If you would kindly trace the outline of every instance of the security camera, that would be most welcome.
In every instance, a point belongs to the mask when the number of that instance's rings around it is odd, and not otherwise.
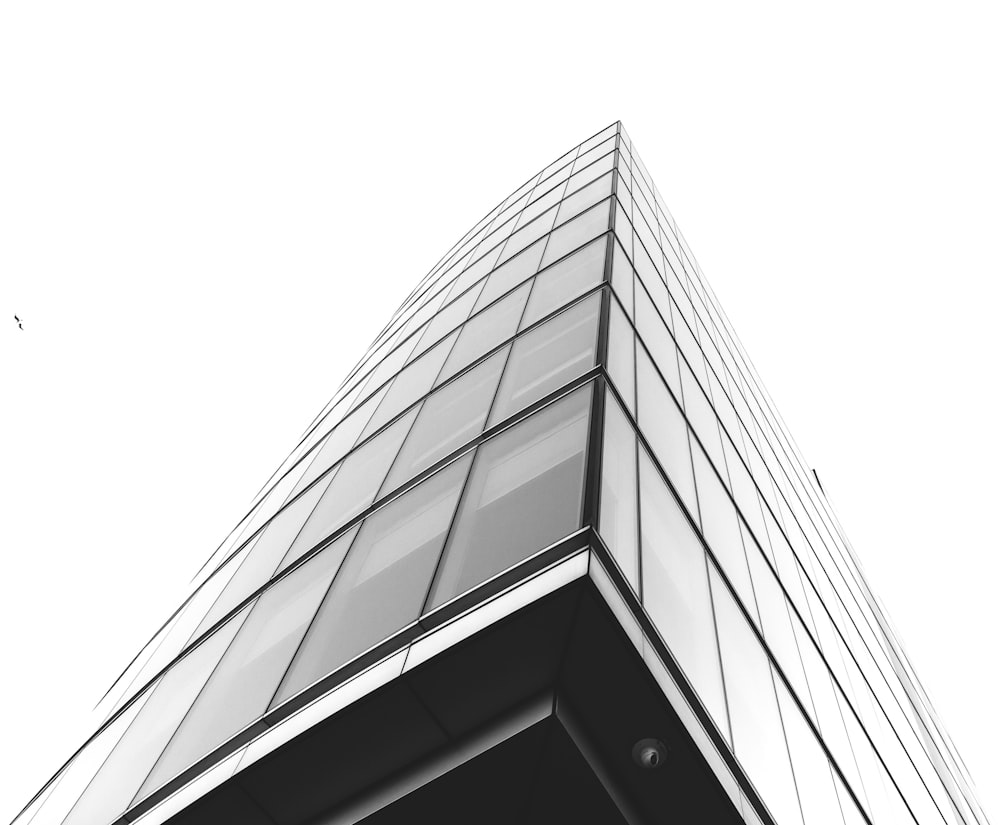
[[[667,749],[663,742],[659,740],[651,738],[646,738],[637,742],[632,749],[632,757],[636,764],[645,769],[654,769],[659,767],[666,759]]]

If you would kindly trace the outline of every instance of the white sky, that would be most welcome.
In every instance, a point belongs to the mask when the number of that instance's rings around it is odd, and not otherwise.
[[[817,471],[977,784],[987,812],[1000,817],[996,641],[998,406],[995,311],[1000,296],[999,9],[996,3],[593,3],[413,4],[212,2],[12,2],[0,4],[0,540],[3,552],[0,822],[8,821],[89,732],[89,709],[180,598],[185,586],[413,284],[493,204],[558,154],[621,117],[808,460]]]

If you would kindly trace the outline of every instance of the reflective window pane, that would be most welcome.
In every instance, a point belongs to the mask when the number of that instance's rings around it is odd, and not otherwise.
[[[415,356],[424,351],[437,342],[445,335],[463,324],[470,316],[485,282],[481,282],[467,291],[442,310],[428,325],[414,352]]]
[[[458,339],[438,379],[439,384],[443,382],[516,333],[523,311],[532,284],[528,283],[469,320],[462,329]]]
[[[491,425],[499,422],[564,385],[594,365],[601,295],[595,295],[557,315],[544,324],[517,339],[514,344],[490,419]]]
[[[724,584],[712,569],[711,583],[720,643],[735,754],[779,825],[801,825],[802,821],[791,765],[786,745],[769,663],[766,655]]]
[[[583,480],[591,394],[590,384],[545,408],[481,446],[429,601],[432,607],[438,606],[579,528],[581,519]]]
[[[167,672],[156,685],[143,707],[65,820],[63,825],[93,825],[100,822],[110,822],[131,803],[133,797],[239,628],[245,612],[234,618]]]
[[[438,344],[404,369],[394,380],[384,398],[360,436],[362,441],[389,421],[403,410],[429,393],[443,365],[453,346],[458,333],[455,333]]]
[[[364,523],[282,683],[276,699],[279,703],[418,618],[472,459],[466,456],[428,479],[371,516]]]
[[[610,199],[587,211],[553,231],[550,236],[543,260],[543,267],[556,261],[597,235],[607,231],[609,219],[609,209]]]
[[[603,281],[606,246],[606,238],[601,238],[573,255],[538,275],[535,281],[521,327],[526,327],[566,304],[581,293]]]
[[[497,263],[502,263],[510,259],[516,254],[547,234],[550,230],[555,220],[557,210],[554,206],[547,212],[521,228],[510,237]]]
[[[728,738],[728,723],[704,549],[674,497],[644,450],[640,450],[640,508],[643,603],[669,648],[721,732]]]
[[[564,223],[611,194],[612,175],[610,171],[598,179],[582,187],[564,199],[560,207],[557,223]],[[571,189],[577,184],[575,178],[571,178],[569,182]]]
[[[613,245],[612,285],[627,314],[632,318],[634,311],[634,294],[635,288],[633,271],[620,245],[616,240]]]
[[[279,569],[283,569],[372,503],[418,411],[413,409],[347,458],[286,554]]]
[[[605,406],[603,456],[601,466],[601,483],[599,532],[634,591],[639,594],[638,568],[637,501],[636,436],[633,429],[613,397],[609,395],[606,399]]]
[[[611,304],[607,368],[612,382],[622,397],[629,412],[635,417],[635,352],[634,333],[619,305],[615,300]]]
[[[352,530],[263,593],[252,607],[247,618],[140,791],[139,797],[145,796],[255,720],[264,713],[309,623],[316,611],[344,557],[355,534]]]
[[[525,251],[509,260],[493,272],[487,280],[476,305],[476,311],[486,306],[537,272],[540,262],[545,243],[544,239],[538,241]]]
[[[676,403],[653,366],[648,356],[641,347],[637,347],[638,399],[638,423],[642,433],[649,442],[657,459],[690,513],[697,513],[697,504],[688,437],[687,425]]]
[[[422,406],[419,415],[379,495],[384,495],[480,434],[483,430],[509,351],[508,346],[430,396]]]
[[[733,585],[748,612],[753,616],[755,609],[755,601],[744,549],[739,517],[729,496],[701,449],[696,446],[693,448],[702,530],[705,538],[726,576]]]

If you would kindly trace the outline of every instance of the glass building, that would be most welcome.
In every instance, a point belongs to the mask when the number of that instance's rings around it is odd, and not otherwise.
[[[196,578],[186,599],[112,685],[101,704],[102,724],[16,818],[17,825],[394,823],[431,821],[650,823],[685,818],[700,822],[793,825],[988,825],[964,766],[912,669],[813,473],[809,472],[624,129],[616,123],[577,146],[525,182],[476,224],[416,286]]]

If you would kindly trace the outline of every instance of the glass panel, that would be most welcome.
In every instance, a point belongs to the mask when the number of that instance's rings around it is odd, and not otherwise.
[[[422,406],[420,413],[380,493],[384,495],[480,434],[484,428],[509,351],[508,346],[430,396]]]
[[[228,646],[243,620],[245,613],[235,617],[166,673],[153,690],[144,706],[65,820],[63,825],[88,825],[110,822],[129,805],[135,793]]]
[[[150,693],[139,698],[102,732],[90,742],[72,760],[50,786],[44,801],[30,818],[19,818],[16,822],[23,822],[27,825],[60,825],[71,808],[85,791],[111,751],[143,706]],[[112,813],[117,813],[129,800],[130,794],[123,799],[119,797],[112,805]],[[79,816],[76,821],[82,821]]]
[[[515,334],[532,284],[527,283],[503,299],[474,317],[466,323],[438,379],[438,384],[442,383],[452,376],[501,343]]]
[[[612,283],[613,287],[629,317],[634,317],[634,294],[635,288],[633,271],[619,243],[616,241],[613,246]]]
[[[689,512],[697,514],[697,505],[686,423],[678,406],[655,370],[648,356],[641,347],[637,347],[638,395],[638,421],[640,429],[652,448],[653,452]]]
[[[490,425],[497,423],[561,387],[594,365],[601,296],[596,294],[554,317],[546,323],[517,339],[514,344],[490,419]]]
[[[639,594],[637,522],[637,497],[636,440],[635,433],[613,397],[607,396],[605,412],[599,532],[635,593]]]
[[[381,433],[358,449],[348,457],[283,559],[279,570],[283,569],[372,503],[418,411],[414,409]]]
[[[775,683],[780,708],[803,814],[805,825],[844,825],[829,762],[816,739],[784,685],[776,678]]]
[[[592,208],[578,217],[570,221],[554,231],[550,236],[543,261],[544,266],[556,261],[592,238],[608,229],[609,209],[610,199],[601,204]]]
[[[349,548],[356,529],[349,532],[262,594],[251,609],[242,627],[137,795],[141,798],[225,741],[264,713],[299,643]]]
[[[318,612],[280,687],[275,703],[279,703],[418,618],[425,597],[472,460],[468,454],[366,519],[342,568]]]
[[[239,565],[226,587],[207,613],[191,638],[195,639],[208,629],[271,578],[295,537],[299,533],[327,485],[321,482],[309,490],[289,506],[268,526],[243,560],[235,559],[229,563]]]
[[[476,463],[429,600],[434,608],[579,528],[581,519],[583,478],[592,386],[588,384],[482,445],[477,454]]]
[[[636,288],[635,299],[636,330],[675,397],[682,398],[678,366],[677,349],[674,340],[644,289],[641,285]]]
[[[548,233],[554,224],[557,210],[554,206],[553,208],[522,228],[512,235],[508,241],[498,262],[503,263]]]
[[[561,224],[574,217],[584,210],[592,206],[611,194],[612,174],[609,172],[602,177],[584,186],[564,199],[560,207],[557,222]],[[575,177],[570,179],[569,186],[571,190],[579,184]],[[589,177],[590,170],[586,173]]]
[[[793,776],[776,699],[770,666],[767,657],[721,579],[711,570],[711,583],[720,643],[735,754],[779,825],[800,825],[802,820]]]
[[[623,398],[626,407],[634,418],[636,414],[635,403],[635,352],[634,333],[616,300],[611,301],[607,368],[613,385]]]
[[[458,336],[457,331],[434,347],[407,367],[395,378],[383,400],[362,433],[360,439],[364,440],[403,410],[429,393],[442,366]]]
[[[733,586],[750,615],[754,615],[756,607],[742,539],[739,517],[729,496],[701,449],[695,445],[693,452],[703,535],[726,576]]]
[[[728,738],[728,722],[704,549],[674,497],[644,450],[640,450],[640,508],[643,603],[654,623],[721,733]]]
[[[505,263],[494,271],[487,280],[476,306],[477,311],[491,303],[496,299],[537,272],[545,244],[545,240],[540,240],[520,254]]]
[[[291,495],[295,495],[337,462],[357,443],[358,437],[385,395],[387,388],[383,388],[368,400],[334,429],[325,442],[318,450],[308,469],[296,485]]]
[[[603,281],[606,246],[606,239],[601,238],[573,255],[540,274],[536,277],[530,300],[521,325],[522,329],[534,323],[551,312],[564,305],[583,292]]]
[[[427,349],[443,336],[463,324],[469,317],[485,282],[484,280],[467,291],[442,310],[428,325],[415,351],[415,355]]]

